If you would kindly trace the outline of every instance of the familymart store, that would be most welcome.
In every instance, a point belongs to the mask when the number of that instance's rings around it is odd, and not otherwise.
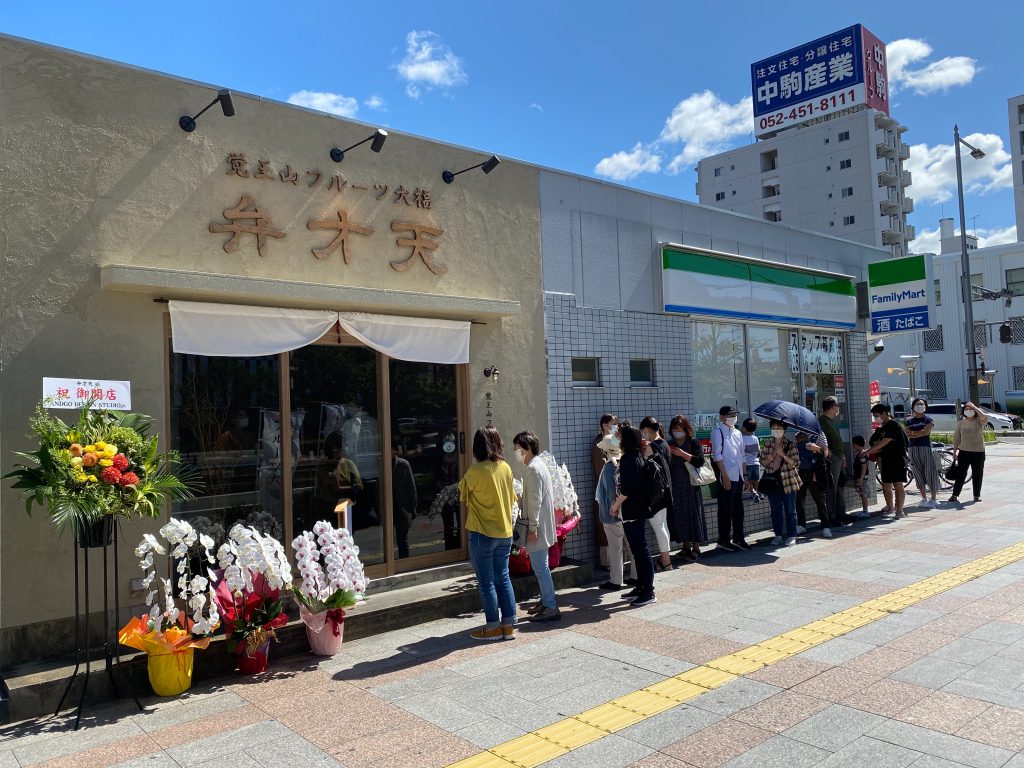
[[[801,404],[817,413],[824,398],[835,395],[841,406],[840,429],[847,443],[851,437],[847,388],[849,333],[857,327],[856,282],[853,276],[717,253],[692,247],[664,244],[660,248],[664,312],[690,316],[693,334],[693,380],[695,429],[706,440],[719,421],[719,406],[733,404],[742,415],[751,414],[758,405],[771,400],[784,400]],[[760,424],[761,430],[767,434],[767,424]]]
[[[215,103],[188,133],[178,126],[181,115],[194,115],[218,94],[214,88],[0,35],[0,62],[8,143],[7,192],[0,414],[4,469],[32,445],[24,434],[45,378],[129,383],[132,410],[151,415],[163,448],[177,448],[202,483],[195,498],[169,509],[219,539],[236,521],[246,521],[286,542],[321,519],[351,527],[371,578],[467,559],[466,538],[451,489],[470,462],[473,429],[490,422],[506,436],[523,428],[548,433],[537,170],[511,161],[486,174],[474,169],[445,184],[441,173],[479,166],[487,154],[395,133],[380,140],[376,127],[235,93],[230,118]],[[4,666],[66,649],[73,607],[71,539],[58,536],[45,516],[27,517],[18,495],[5,482],[0,493],[0,657]],[[131,545],[163,520],[125,523],[118,588],[122,607],[142,603],[129,582],[138,572]]]

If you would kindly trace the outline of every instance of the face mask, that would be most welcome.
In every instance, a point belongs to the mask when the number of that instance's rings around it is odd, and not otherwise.
[[[680,442],[684,440],[686,436],[686,432],[672,432],[672,435],[675,440]]]
[[[924,413],[926,409],[925,405],[921,404],[916,404],[913,409],[916,413],[920,414]]]
[[[725,423],[730,426],[735,426],[738,421],[738,416],[728,416]]]
[[[773,429],[772,432],[773,437],[777,439],[782,439],[786,431],[782,429]]]
[[[609,440],[610,444],[614,449],[618,449],[620,446],[620,441],[618,436],[612,435]]]
[[[965,409],[963,412],[964,417],[967,418],[971,418],[975,416],[975,411],[972,409]]]
[[[518,462],[525,465],[525,455],[523,451],[517,449],[515,452]]]

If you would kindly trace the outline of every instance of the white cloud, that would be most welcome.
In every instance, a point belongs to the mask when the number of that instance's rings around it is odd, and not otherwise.
[[[380,111],[387,111],[387,106],[385,101],[377,95],[373,95],[364,100],[363,105],[364,106],[370,109]]]
[[[731,148],[733,139],[749,134],[753,130],[752,99],[748,96],[735,103],[728,102],[709,90],[691,94],[676,105],[666,120],[657,139],[648,145],[637,143],[632,150],[618,152],[601,160],[594,169],[597,174],[620,180],[630,179],[643,172],[658,172],[662,169],[663,153],[675,153],[666,168],[667,173],[676,175],[706,156]]]
[[[541,112],[544,112],[543,106],[538,103],[534,102],[530,104],[528,108]]]
[[[594,169],[596,174],[620,181],[631,179],[642,173],[657,173],[661,168],[662,159],[660,155],[653,153],[639,141],[630,152],[620,151],[599,161]]]
[[[692,94],[679,102],[666,120],[658,141],[662,144],[683,144],[682,151],[676,154],[668,168],[669,173],[676,174],[707,156],[729,148],[732,139],[749,133],[753,130],[752,99],[748,96],[735,103],[726,102],[710,90]]]
[[[1016,225],[1011,225],[1007,227],[986,229],[969,230],[968,234],[976,234],[978,238],[978,247],[983,248],[996,245],[1017,242]],[[919,231],[910,246],[911,253],[940,253],[940,243],[939,228]],[[954,233],[959,237],[959,229],[957,228]]]
[[[292,94],[287,99],[288,103],[306,107],[347,117],[354,117],[357,113],[359,106],[358,101],[354,98],[335,93],[310,91],[303,90]]]
[[[945,57],[914,69],[909,65],[921,62],[932,54],[933,48],[922,40],[909,38],[892,41],[886,46],[889,75],[890,90],[895,91],[904,87],[909,88],[922,95],[971,83],[978,70],[976,59],[960,56]]]
[[[956,191],[955,155],[951,137],[950,144],[935,145],[919,144],[910,146],[910,156],[904,166],[913,173],[913,183],[908,191],[913,198],[921,202],[945,202],[954,198]],[[1004,148],[1000,135],[976,133],[963,137],[965,141],[985,152],[986,156],[980,160],[973,159],[966,148],[962,148],[962,168],[965,191],[974,194],[982,194],[995,190],[1012,186],[1011,156]]]
[[[406,82],[406,93],[413,98],[418,98],[425,91],[436,87],[446,89],[469,82],[462,61],[434,32],[427,30],[412,30],[407,35],[406,55],[396,67],[400,75]]]

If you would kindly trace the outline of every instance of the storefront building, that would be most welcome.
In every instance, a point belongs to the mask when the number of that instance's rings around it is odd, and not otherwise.
[[[686,415],[705,441],[718,421],[718,408],[730,403],[746,418],[758,404],[774,399],[791,400],[818,411],[824,398],[834,394],[842,404],[840,430],[846,441],[870,429],[865,333],[856,298],[856,284],[865,279],[867,263],[888,257],[885,250],[564,173],[540,172],[542,244],[551,408],[552,451],[568,463],[586,513],[594,494],[590,447],[603,411],[637,422],[645,415],[654,415],[666,428],[673,414]],[[570,538],[566,554],[581,559],[598,558],[594,516],[585,514],[583,534]],[[768,504],[747,504],[747,529],[752,533],[770,528]],[[710,540],[717,534],[712,489],[704,488]],[[768,435],[767,424],[761,423],[760,435]]]
[[[7,37],[0,37],[0,120],[4,124],[1,432],[4,470],[10,469],[14,451],[31,450],[26,425],[47,377],[68,379],[87,389],[107,380],[130,382],[131,410],[151,415],[165,448],[177,448],[203,481],[198,496],[172,510],[216,537],[242,519],[286,541],[318,520],[348,520],[372,578],[467,559],[466,538],[451,487],[469,464],[474,427],[491,422],[509,438],[520,428],[548,434],[537,169],[507,161],[491,174],[466,173],[446,185],[441,171],[468,168],[488,158],[476,152],[392,132],[378,154],[366,143],[333,160],[330,153],[375,135],[373,126],[235,93],[231,118],[215,103],[188,133],[178,123],[218,96],[210,87]],[[17,492],[5,481],[0,496],[0,654],[5,666],[69,647],[73,602],[72,537],[59,537],[44,514],[27,517]],[[120,604],[139,605],[144,595],[130,592],[129,580],[138,574],[133,544],[159,520],[122,526]]]

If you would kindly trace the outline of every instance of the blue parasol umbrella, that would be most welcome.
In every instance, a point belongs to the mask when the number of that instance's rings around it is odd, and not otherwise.
[[[824,447],[828,445],[815,414],[807,408],[791,402],[779,400],[774,400],[766,402],[754,409],[754,414],[765,419],[778,421],[799,432],[805,433],[815,439],[815,442]]]

